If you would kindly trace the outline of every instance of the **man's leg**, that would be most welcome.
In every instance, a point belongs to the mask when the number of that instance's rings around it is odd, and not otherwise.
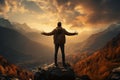
[[[63,66],[67,65],[65,63],[65,55],[64,48],[64,44],[61,44],[60,46],[62,54],[62,58]]]
[[[54,56],[55,66],[58,66],[57,61],[57,57],[59,46],[58,44],[55,44],[55,55]]]

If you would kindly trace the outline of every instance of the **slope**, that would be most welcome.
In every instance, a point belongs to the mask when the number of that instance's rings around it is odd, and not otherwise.
[[[31,74],[31,72],[24,69],[20,68],[17,66],[13,64],[10,64],[4,57],[0,56],[0,76],[4,75],[5,76],[9,77],[10,78],[18,78],[22,80],[26,80],[25,79],[27,80],[31,78],[32,78],[33,74],[32,72]],[[1,79],[1,78],[0,77],[0,79]]]
[[[91,35],[89,38],[82,42],[75,44],[74,47],[77,47],[75,51],[77,53],[85,53],[83,52],[91,53],[103,47],[103,45],[104,47],[106,43],[114,37],[120,32],[120,25],[118,24],[113,24],[111,25],[105,30],[101,32]]]
[[[52,52],[50,48],[39,43],[33,41],[29,39],[20,33],[12,29],[4,28],[5,27],[0,27],[0,52],[4,53],[2,55],[8,59],[10,62],[12,59],[12,63],[13,62],[20,58],[20,60],[23,60],[28,58],[31,59],[41,59],[43,63],[44,62],[50,60],[51,60],[52,57],[51,56],[50,52]]]
[[[84,75],[88,75],[92,80],[103,80],[109,75],[113,68],[115,68],[119,66],[120,66],[120,57],[119,59],[120,55],[120,34],[118,35],[110,41],[109,41],[105,47],[95,52],[90,56],[89,57],[84,59],[84,60],[79,61],[74,65],[74,69],[76,73],[80,76]]]

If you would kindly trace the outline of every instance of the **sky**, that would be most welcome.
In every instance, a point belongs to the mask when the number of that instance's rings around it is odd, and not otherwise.
[[[63,24],[64,28],[68,29],[70,31],[84,32],[85,31],[98,31],[103,29],[111,24],[120,22],[120,8],[119,3],[120,5],[120,0],[0,0],[0,17],[4,17],[4,18],[8,19],[13,22],[26,23],[32,28],[38,29],[42,31],[50,31],[54,28],[55,28],[58,21],[61,21]]]

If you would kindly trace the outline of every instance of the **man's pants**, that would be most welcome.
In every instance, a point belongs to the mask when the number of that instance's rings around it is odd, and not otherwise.
[[[64,48],[64,44],[55,44],[55,56],[54,54],[55,63],[56,67],[58,65],[57,62],[57,58],[59,47],[60,47],[62,55],[62,62],[64,67],[65,63],[65,55]]]

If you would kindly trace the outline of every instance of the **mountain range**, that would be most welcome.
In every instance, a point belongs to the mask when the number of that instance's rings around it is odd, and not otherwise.
[[[73,46],[69,49],[72,50],[74,54],[68,55],[66,59],[68,59],[66,60],[72,64],[74,64],[79,61],[91,55],[93,55],[91,54],[98,50],[104,47],[108,42],[109,41],[120,33],[120,24],[113,24],[109,26],[107,26],[109,27],[104,30],[100,32],[93,34],[87,38],[87,39],[82,42],[77,43],[72,45]],[[72,47],[77,47],[75,49]]]
[[[16,30],[16,31],[20,32],[22,34],[28,38],[31,39],[31,40],[39,43],[44,45],[46,45],[51,47],[50,45],[52,45],[52,43],[49,43],[50,41],[52,42],[51,38],[48,37],[45,37],[41,35],[41,31],[30,27],[30,26],[28,26],[28,24],[25,23],[21,24],[21,23],[12,22],[12,25],[13,26],[12,29]],[[48,42],[46,43],[46,42]],[[49,44],[48,43],[49,43]]]
[[[99,49],[106,45],[107,42],[117,35],[120,31],[120,24],[110,24],[112,25],[108,26],[108,28],[103,31],[93,34],[90,36],[88,37],[90,38],[88,38],[82,42],[76,43],[78,44],[73,45],[73,47],[76,47],[75,52],[76,53],[85,53],[86,52],[90,54],[90,53],[94,52]]]
[[[92,54],[92,55],[84,59],[79,61],[74,65],[74,69],[78,76],[79,74],[79,76],[88,75],[91,79],[92,80],[105,80],[110,74],[113,69],[119,67],[120,65],[120,34],[119,34],[111,40],[109,41],[108,42],[104,47],[98,50],[93,53]]]
[[[52,55],[52,51],[50,47],[44,45],[37,42],[33,41],[18,31],[10,27],[15,27],[7,20],[4,21],[3,19],[3,24],[1,25],[0,23],[0,52],[1,52],[0,54],[10,61],[10,62],[15,63],[24,62],[29,64],[29,63],[33,64],[34,63],[40,64],[40,63],[44,64],[43,63],[51,61],[53,57],[52,57],[51,53]],[[7,24],[9,25],[6,25]],[[4,25],[6,26],[3,26]]]

